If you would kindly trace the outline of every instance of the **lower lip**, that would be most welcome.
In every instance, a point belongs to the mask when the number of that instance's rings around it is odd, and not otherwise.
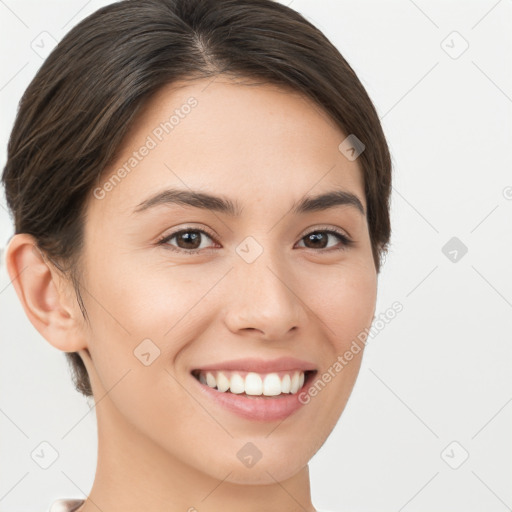
[[[301,408],[304,404],[299,401],[299,397],[307,388],[314,376],[316,372],[311,372],[307,377],[302,388],[295,394],[282,394],[277,396],[271,397],[258,396],[250,397],[244,394],[236,394],[228,392],[221,392],[202,383],[191,374],[191,377],[199,387],[200,391],[226,409],[246,419],[265,422],[270,421],[283,420]]]

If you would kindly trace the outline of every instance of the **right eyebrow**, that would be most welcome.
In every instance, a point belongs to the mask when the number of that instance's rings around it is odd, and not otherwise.
[[[140,203],[134,211],[134,213],[144,211],[155,206],[165,204],[165,205],[178,204],[191,206],[197,208],[214,211],[227,214],[231,216],[240,216],[242,211],[241,206],[235,201],[220,196],[216,196],[198,191],[183,190],[175,189],[166,189],[152,196]]]

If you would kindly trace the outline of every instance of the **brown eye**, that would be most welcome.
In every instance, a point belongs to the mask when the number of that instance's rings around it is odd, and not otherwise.
[[[175,235],[176,240],[179,247],[185,249],[198,249],[200,246],[201,238],[201,234],[197,231],[184,231],[186,232],[181,232]]]
[[[158,242],[159,245],[165,245],[174,250],[192,254],[206,247],[201,247],[204,237],[208,238],[212,240],[211,236],[203,230],[197,229],[183,229],[170,234]],[[176,245],[170,243],[172,239],[176,239]]]
[[[332,230],[317,230],[311,232],[302,238],[301,240],[304,240],[306,248],[315,249],[324,249],[328,248],[329,238],[330,236],[338,238],[341,243],[340,249],[344,249],[349,246],[354,242],[342,233]]]

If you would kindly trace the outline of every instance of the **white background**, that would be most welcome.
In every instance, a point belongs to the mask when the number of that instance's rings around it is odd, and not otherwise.
[[[340,511],[401,511],[501,512],[512,509],[512,270],[512,0],[450,1],[401,0],[381,1],[292,0],[291,5],[323,31],[351,64],[377,107],[392,153],[394,169],[391,249],[380,276],[377,312],[385,311],[395,300],[403,303],[404,310],[368,343],[358,380],[348,404],[331,436],[310,463],[313,502],[317,508]],[[96,462],[96,420],[85,399],[74,390],[64,355],[49,345],[28,322],[2,264],[0,271],[0,512],[44,511],[56,497],[84,497],[92,485]],[[30,45],[45,31],[57,41],[79,21],[109,1],[44,1],[0,1],[1,36],[0,95],[1,108],[0,163],[5,166],[7,142],[19,99],[43,61]],[[59,450],[59,459],[45,471],[29,455],[44,440]],[[2,193],[0,201],[0,248],[4,248],[13,230]],[[469,249],[453,263],[441,249],[454,236]],[[470,456],[457,470],[450,467],[459,465],[465,452]],[[465,39],[470,46],[459,57]]]

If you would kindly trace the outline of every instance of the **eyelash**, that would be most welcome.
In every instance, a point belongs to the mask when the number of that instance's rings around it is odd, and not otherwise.
[[[157,241],[157,246],[167,246],[166,248],[178,253],[190,255],[196,255],[201,249],[193,249],[189,250],[173,247],[167,243],[179,234],[190,232],[196,232],[204,234],[217,243],[214,236],[210,233],[202,229],[189,227],[191,228],[187,228],[181,229],[163,237]],[[348,237],[342,232],[332,228],[328,229],[323,229],[319,228],[309,232],[300,238],[301,241],[309,235],[316,233],[324,233],[336,236],[341,242],[342,246],[336,249],[331,248],[329,249],[312,249],[313,251],[320,252],[328,252],[332,251],[345,250],[355,244],[354,241]]]

